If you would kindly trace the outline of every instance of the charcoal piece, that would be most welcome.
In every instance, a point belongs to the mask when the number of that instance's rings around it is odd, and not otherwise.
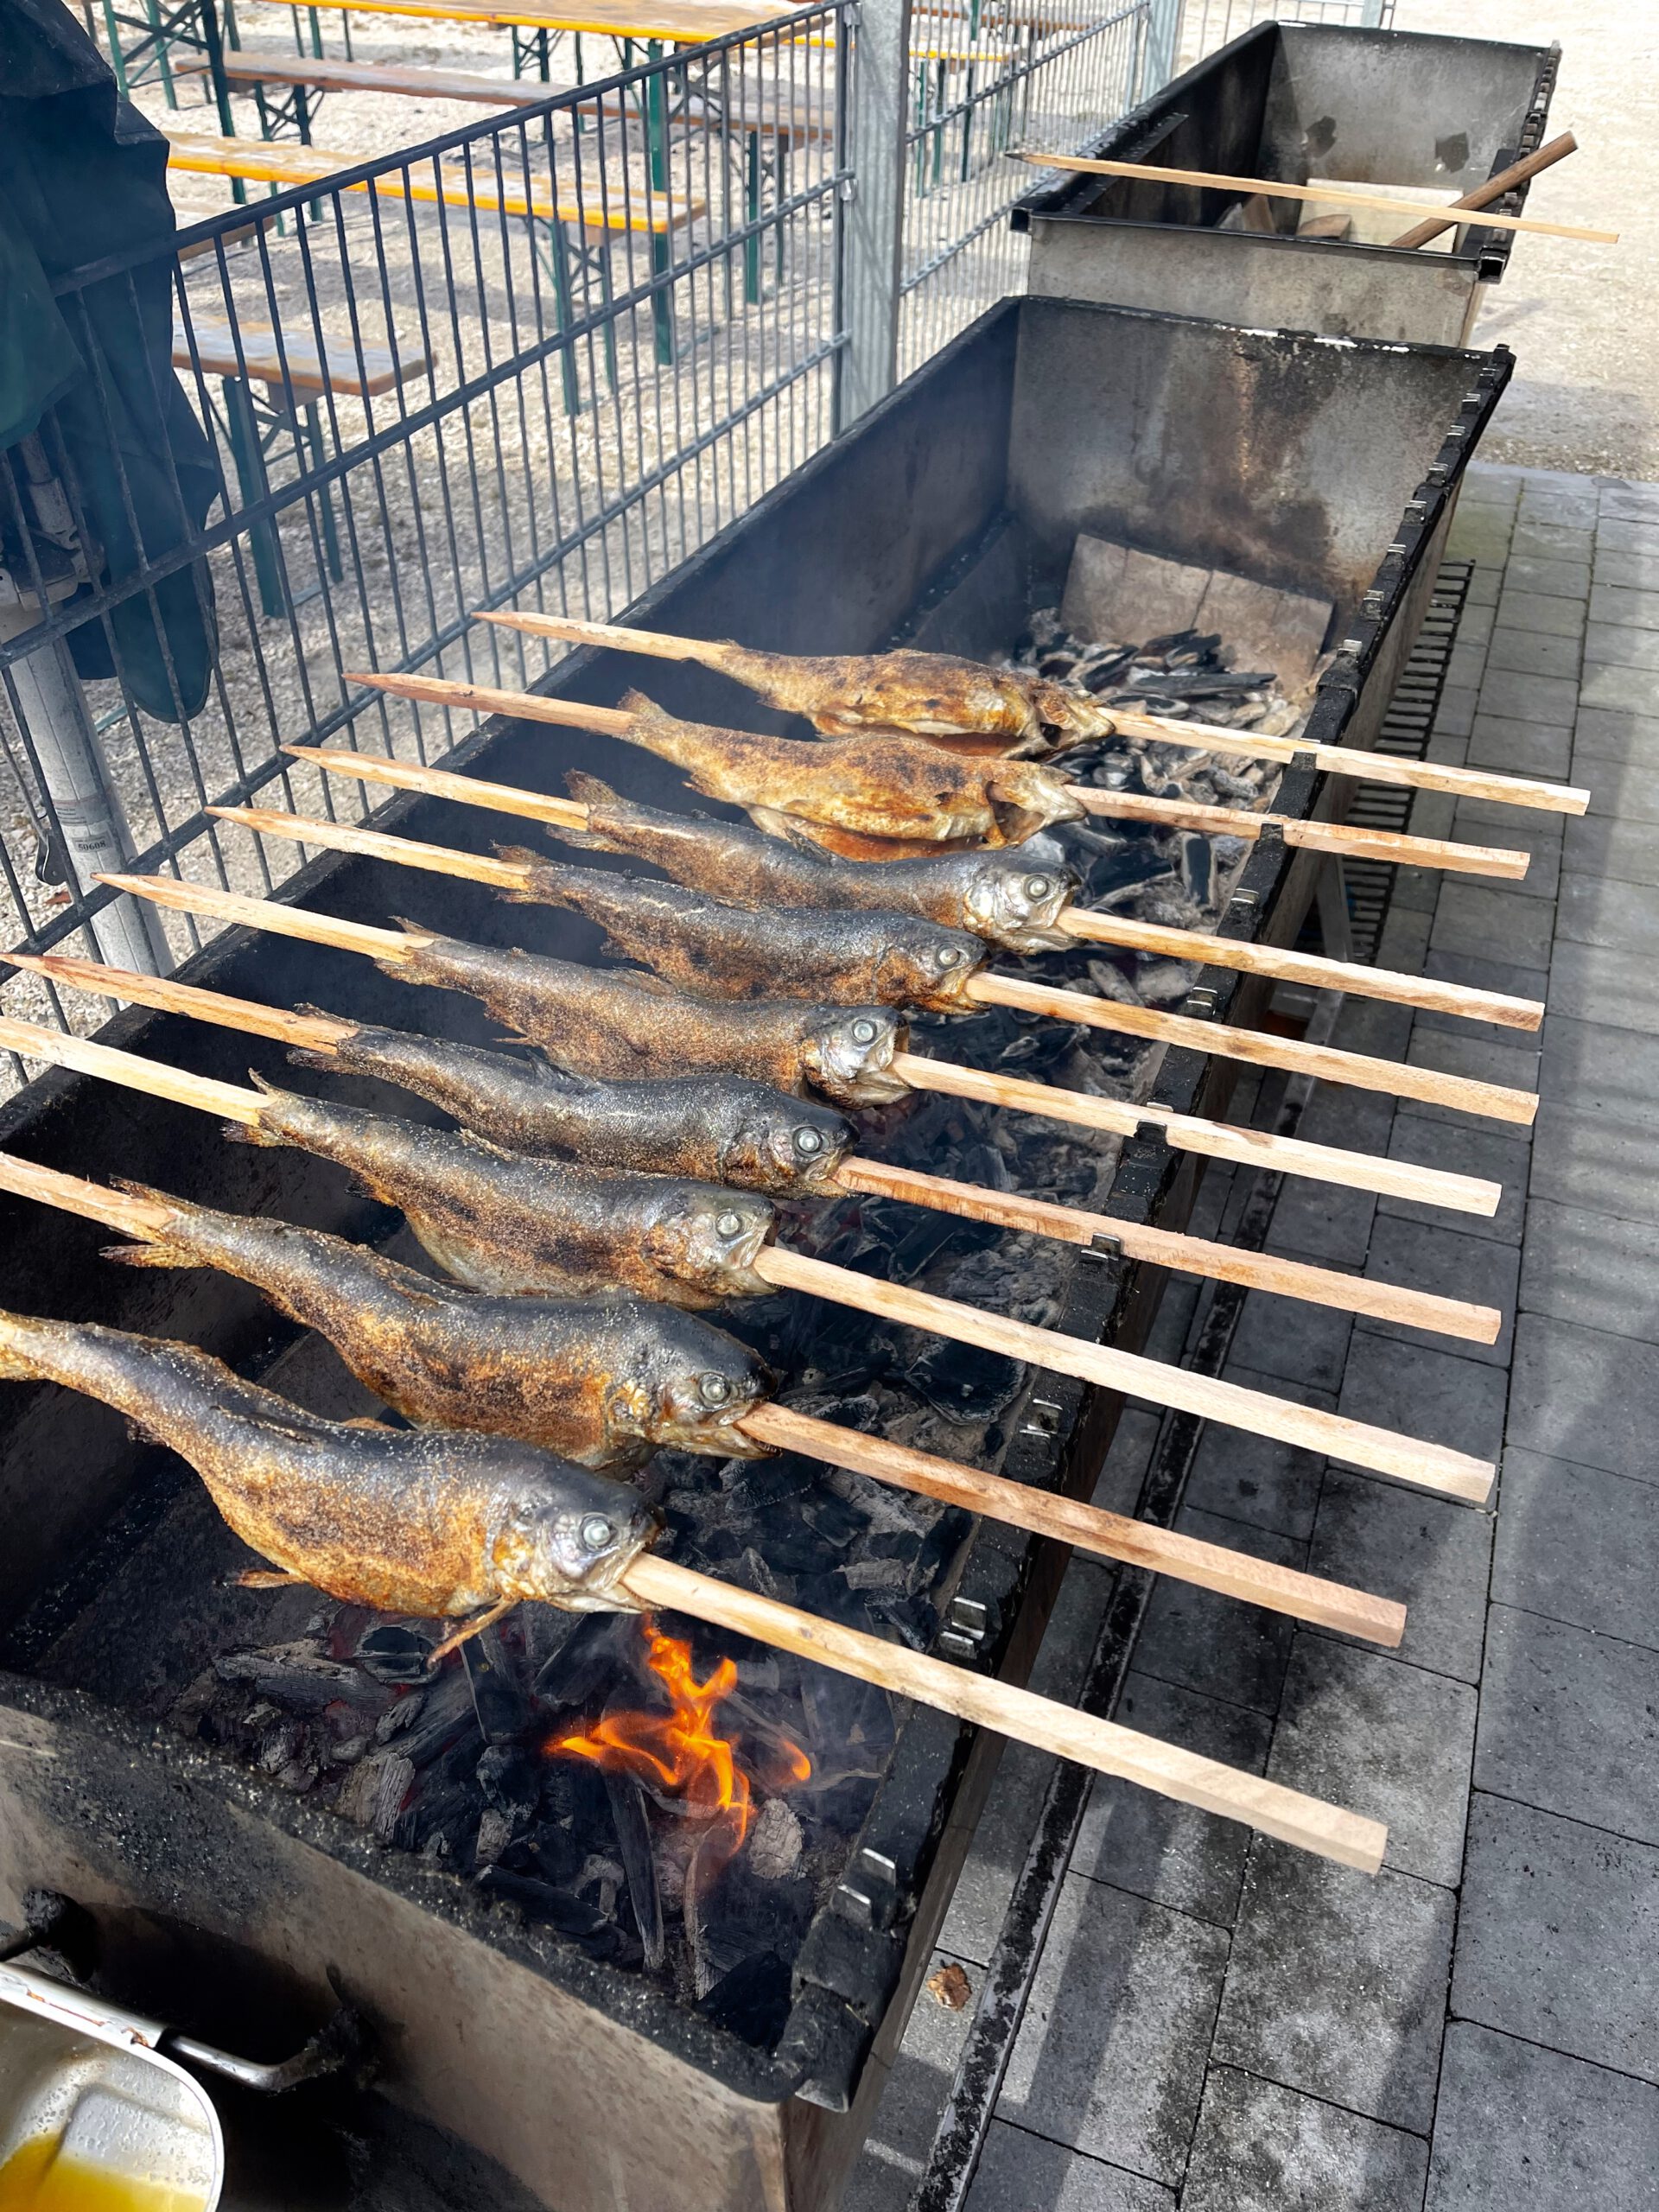
[[[1148,842],[1128,845],[1090,865],[1085,886],[1086,903],[1096,906],[1119,901],[1126,891],[1177,875],[1177,862],[1171,854],[1157,849]]]
[[[767,1950],[741,1961],[716,1980],[701,2001],[700,2009],[714,2024],[733,2034],[754,2048],[770,2050],[775,2045],[787,2022],[791,2002],[791,1976],[790,1967],[776,1951]]]
[[[461,1648],[461,1656],[480,1730],[490,1744],[509,1744],[523,1734],[535,1721],[535,1703],[525,1673],[524,1651],[515,1633],[505,1633],[503,1624],[477,1632]]]
[[[543,1666],[535,1685],[538,1697],[556,1710],[587,1707],[630,1668],[632,1654],[639,1647],[639,1628],[632,1615],[596,1613],[581,1617],[575,1631]]]
[[[242,1684],[288,1712],[316,1714],[334,1703],[349,1702],[370,1715],[379,1714],[391,1703],[391,1693],[372,1681],[365,1682],[356,1668],[327,1658],[310,1643],[296,1643],[266,1649],[226,1652],[214,1660],[214,1674],[226,1684]]]
[[[643,1792],[632,1777],[606,1771],[604,1780],[628,1894],[646,1968],[654,1972],[664,1963],[665,1945],[661,1897],[656,1878],[651,1832]]]
[[[354,1656],[358,1668],[376,1681],[390,1684],[415,1684],[425,1680],[430,1655],[438,1639],[399,1622],[379,1622],[367,1630],[356,1644]]]
[[[801,1517],[823,1543],[843,1551],[868,1529],[867,1516],[830,1490],[821,1488],[801,1502]]]
[[[445,1670],[428,1688],[420,1716],[399,1736],[398,1749],[416,1768],[424,1768],[448,1751],[464,1734],[477,1743],[479,1732],[466,1669],[458,1664]]]
[[[1048,654],[1038,664],[1038,673],[1046,680],[1065,682],[1074,674],[1077,665],[1077,656],[1070,652],[1058,652]]]
[[[801,1859],[804,1840],[801,1821],[782,1797],[769,1798],[757,1816],[747,1840],[747,1864],[752,1873],[763,1881],[779,1881],[794,1872]]]
[[[480,1877],[479,1886],[493,1896],[503,1897],[519,1906],[530,1919],[547,1923],[562,1935],[577,1942],[588,1955],[596,1960],[632,1967],[641,1963],[641,1945],[599,1910],[572,1893],[550,1884],[492,1866]]]
[[[886,1595],[868,1592],[867,1601],[872,1624],[875,1631],[917,1652],[930,1651],[938,1631],[938,1610],[925,1596]]]
[[[792,1507],[761,1523],[747,1541],[741,1543],[731,1563],[735,1571],[733,1577],[748,1581],[750,1586],[765,1589],[766,1583],[750,1580],[753,1571],[748,1562],[752,1554],[764,1559],[768,1580],[780,1592],[785,1585],[792,1586],[798,1598],[804,1594],[798,1587],[803,1578],[814,1579],[825,1572],[831,1562],[826,1556],[825,1541],[799,1509]]]
[[[527,1815],[534,1810],[541,1795],[541,1774],[534,1760],[524,1748],[491,1744],[475,1764],[476,1781],[489,1806],[504,1812]]]
[[[1004,1411],[1026,1387],[1026,1364],[948,1339],[932,1344],[905,1370],[905,1381],[927,1404],[952,1421],[986,1421]]]
[[[878,1686],[819,1667],[807,1671],[802,1678],[802,1701],[809,1729],[808,1752],[813,1762],[814,1773],[804,1788],[815,1796],[851,1777],[874,1778],[885,1771],[895,1735],[890,1696]],[[853,1625],[871,1627],[871,1616],[863,1601],[852,1595]]]
[[[749,1460],[731,1463],[730,1469],[722,1471],[722,1483],[732,1515],[745,1516],[772,1514],[813,1489],[819,1479],[818,1463],[795,1453],[784,1453],[770,1460]]]
[[[912,1279],[941,1255],[969,1253],[995,1241],[1001,1232],[996,1226],[931,1210],[914,1209],[913,1224],[892,1244],[890,1274],[902,1281]]]
[[[1037,1080],[1064,1060],[1077,1046],[1088,1040],[1091,1033],[1087,1027],[1050,1020],[1026,1029],[1014,1037],[997,1058],[997,1066]]]

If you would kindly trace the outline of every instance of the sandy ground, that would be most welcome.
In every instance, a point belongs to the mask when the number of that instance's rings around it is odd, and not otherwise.
[[[1535,181],[1525,212],[1544,219],[1619,232],[1621,244],[1609,248],[1543,238],[1521,238],[1502,284],[1491,290],[1474,342],[1508,344],[1517,355],[1517,372],[1481,451],[1483,459],[1649,480],[1659,476],[1659,351],[1653,331],[1659,283],[1659,6],[1655,0],[1399,0],[1396,28],[1521,41],[1559,41],[1564,53],[1548,130],[1573,130],[1580,151]]]

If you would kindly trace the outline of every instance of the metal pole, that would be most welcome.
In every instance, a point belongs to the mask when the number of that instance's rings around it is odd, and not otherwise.
[[[125,868],[135,850],[123,807],[64,639],[55,639],[11,665],[7,672],[28,747],[37,767],[77,898],[91,888],[96,874]],[[90,917],[87,923],[102,961],[151,974],[167,974],[174,964],[158,916],[147,904],[123,896]],[[41,620],[37,603],[31,596],[0,605],[0,645],[24,634]]]
[[[844,47],[854,39],[848,113],[849,149],[855,189],[842,214],[840,233],[841,326],[849,340],[838,357],[835,416],[837,433],[859,418],[891,391],[897,378],[905,201],[904,184],[912,0],[861,0],[857,8],[843,8],[840,36]]]
[[[1148,98],[1171,80],[1174,74],[1179,51],[1185,0],[1150,0],[1145,31],[1142,62],[1134,96],[1137,101]]]

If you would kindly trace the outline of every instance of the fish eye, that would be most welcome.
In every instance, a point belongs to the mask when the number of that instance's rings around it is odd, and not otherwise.
[[[601,1550],[613,1541],[615,1533],[613,1522],[603,1515],[595,1513],[585,1516],[581,1522],[579,1533],[583,1547],[590,1550]]]
[[[717,1218],[715,1225],[718,1234],[723,1237],[735,1237],[741,1231],[743,1225],[741,1217],[735,1212],[729,1211],[721,1214]]]
[[[704,1402],[710,1406],[720,1406],[728,1402],[731,1395],[731,1385],[726,1377],[717,1373],[703,1374],[699,1379],[700,1393]]]
[[[939,949],[936,956],[937,965],[942,969],[949,969],[959,963],[963,957],[961,947],[946,946]]]
[[[795,1130],[793,1139],[794,1149],[804,1157],[815,1156],[823,1150],[824,1140],[821,1132],[810,1127],[801,1127]]]
[[[877,1033],[875,1023],[867,1017],[861,1017],[851,1023],[850,1034],[855,1042],[861,1045],[868,1045],[874,1041]]]
[[[1041,875],[1034,875],[1027,879],[1025,888],[1027,897],[1033,900],[1039,900],[1050,896],[1052,887],[1050,880]]]

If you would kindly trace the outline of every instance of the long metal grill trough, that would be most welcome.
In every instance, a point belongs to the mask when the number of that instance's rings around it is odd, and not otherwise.
[[[45,1877],[91,1911],[106,1987],[238,2050],[283,2047],[348,1998],[375,2031],[385,2075],[358,2128],[395,2141],[390,2101],[444,2139],[457,2204],[827,2208],[861,2141],[988,1786],[997,1744],[931,1710],[902,1710],[708,1630],[690,1637],[697,1682],[728,1658],[757,1815],[723,1867],[693,1869],[672,1811],[570,1752],[569,1740],[641,1700],[643,1643],[630,1625],[521,1617],[410,1700],[405,1666],[429,1624],[356,1619],[306,1592],[251,1593],[225,1580],[244,1557],[175,1460],[127,1439],[112,1414],[51,1389],[14,1389],[0,1400],[0,1496],[8,1515],[0,1772],[0,1882],[10,1906]],[[1324,343],[1036,299],[1005,303],[639,605],[639,623],[781,651],[865,651],[897,639],[995,658],[1058,601],[1079,531],[1325,596],[1337,653],[1306,722],[1310,742],[1363,738],[1427,599],[1459,471],[1508,375],[1505,357]],[[1064,1561],[1048,1547],[842,1476],[812,1487],[796,1462],[666,1459],[640,1478],[668,1514],[677,1556],[1017,1681],[1030,1664]],[[781,1369],[791,1403],[1086,1497],[1122,1401],[830,1308],[777,1298],[721,1314]],[[200,1116],[73,1077],[34,1084],[0,1119],[0,1147],[103,1182],[126,1175],[213,1205],[386,1241],[398,1224],[310,1157],[226,1144]],[[1143,1344],[1163,1286],[1160,1272],[868,1200],[834,1199],[791,1222],[797,1246],[1133,1351]],[[103,1232],[6,1203],[0,1306],[188,1338],[314,1406],[362,1408],[330,1355],[221,1276],[110,1269],[95,1256]],[[935,1096],[870,1117],[869,1152],[1178,1229],[1190,1212],[1198,1162],[1142,1135],[1114,1149]],[[1196,912],[1240,936],[1293,942],[1313,890],[1313,857],[1267,840],[1236,850],[1138,833],[1078,848],[1096,899],[1179,879]],[[1226,1060],[1083,1035],[995,1008],[944,1032],[954,1057],[1187,1112],[1224,1114],[1237,1071]],[[415,991],[351,955],[232,931],[188,964],[186,978],[233,995],[477,1041],[487,1026],[458,997]],[[298,903],[378,925],[398,914],[476,940],[594,960],[590,925],[364,859],[325,858],[292,881]],[[515,721],[462,739],[451,765],[550,792],[576,767],[654,804],[684,803],[668,769],[609,741]],[[236,1083],[251,1065],[276,1082],[332,1094],[337,1078],[293,1071],[277,1047],[170,1016],[124,1015],[103,1033],[162,1061]],[[748,721],[722,680],[692,669],[578,654],[541,688],[607,704],[634,680],[682,715]],[[412,836],[486,852],[495,834],[472,810],[424,798],[378,817]],[[1329,780],[1293,767],[1279,779],[1274,810],[1294,820],[1337,803]],[[1096,981],[1156,1003],[1185,982],[1127,956]],[[379,747],[414,711],[376,695],[354,704],[359,747]],[[1219,982],[1214,1018],[1246,1021],[1261,989]],[[357,1101],[417,1113],[404,1093],[354,1083]]]

